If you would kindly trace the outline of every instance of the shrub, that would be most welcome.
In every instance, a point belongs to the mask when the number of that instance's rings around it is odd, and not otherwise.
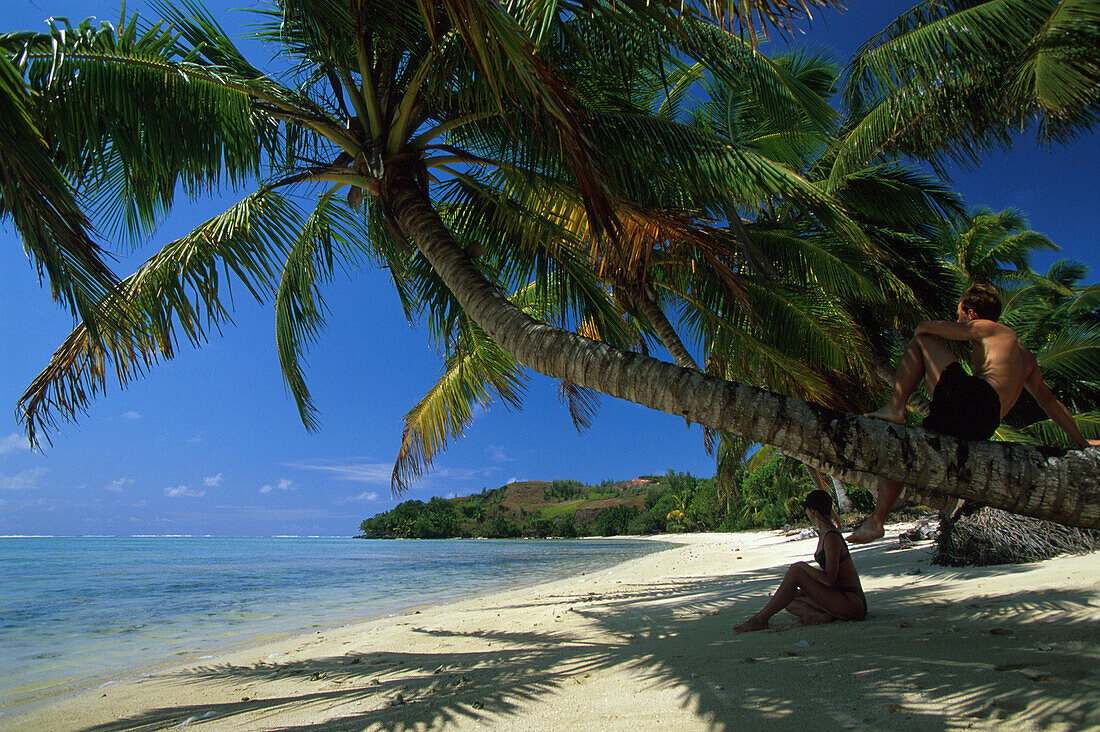
[[[566,501],[579,496],[583,493],[584,484],[579,481],[571,479],[555,479],[552,483],[550,488],[543,492],[546,500],[557,499],[560,501]]]
[[[874,510],[875,501],[875,497],[873,493],[865,488],[857,487],[846,488],[848,495],[852,502],[853,507],[856,511],[863,512],[868,512]]]
[[[768,504],[764,508],[760,513],[758,520],[764,528],[777,529],[788,523],[789,516],[786,507],[782,505]]]
[[[666,486],[660,485],[658,486],[647,488],[646,495],[645,506],[646,510],[653,508],[660,500],[669,494],[669,490]]]
[[[482,526],[479,534],[487,538],[515,538],[521,536],[522,532],[520,526],[514,522],[500,515],[496,515]]]
[[[579,534],[575,522],[575,511],[558,518],[555,522],[555,534],[567,538],[574,538]]]
[[[555,522],[549,519],[537,515],[530,518],[524,526],[523,531],[525,535],[543,538],[553,535],[556,530]]]
[[[660,514],[652,510],[640,513],[631,520],[627,527],[626,533],[633,535],[646,535],[664,533],[665,529],[667,512]]]
[[[594,517],[593,530],[596,535],[605,536],[612,536],[627,533],[628,524],[640,513],[636,507],[621,505],[616,505],[601,511]]]

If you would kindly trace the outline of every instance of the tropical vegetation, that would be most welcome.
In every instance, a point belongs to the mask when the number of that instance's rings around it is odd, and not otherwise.
[[[606,480],[592,487],[570,479],[513,483],[469,496],[409,500],[363,521],[360,528],[362,538],[529,538],[640,535],[702,531],[735,531],[778,528],[806,522],[801,500],[812,486],[801,464],[777,454],[761,462],[754,470],[739,470],[733,499],[728,501],[718,480],[670,470],[663,476],[648,475],[628,481]],[[862,489],[852,490],[857,509],[868,509],[874,501],[870,493]]]

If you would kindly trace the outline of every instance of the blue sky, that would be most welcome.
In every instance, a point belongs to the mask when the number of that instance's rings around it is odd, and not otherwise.
[[[63,427],[42,455],[28,450],[13,411],[20,394],[74,325],[67,312],[53,304],[24,255],[10,224],[0,225],[0,403],[9,407],[0,411],[0,534],[83,534],[348,535],[362,519],[407,498],[470,493],[518,479],[574,478],[589,482],[674,470],[713,475],[713,461],[703,452],[700,428],[686,429],[683,420],[605,397],[594,427],[579,436],[558,401],[555,382],[533,373],[522,413],[499,407],[478,415],[467,434],[436,460],[434,469],[402,498],[390,496],[389,477],[401,434],[401,418],[438,377],[439,359],[427,344],[425,328],[409,328],[383,273],[371,270],[337,277],[325,293],[331,312],[330,323],[308,356],[308,380],[321,414],[321,430],[306,433],[282,382],[275,351],[273,310],[256,304],[241,287],[235,291],[235,324],[198,351],[187,348],[123,391],[111,384],[77,423]],[[970,205],[1023,208],[1032,225],[1062,247],[1062,252],[1036,258],[1037,269],[1063,256],[1086,261],[1094,282],[1100,269],[1094,210],[1100,195],[1100,155],[1095,134],[1051,151],[1039,150],[1030,137],[1022,137],[1010,152],[990,154],[975,171],[954,171],[953,183]],[[851,1],[847,13],[829,12],[813,23],[802,40],[809,46],[829,46],[842,58],[909,3]],[[48,15],[118,19],[115,2],[7,0],[0,32],[40,28]],[[179,236],[221,208],[216,200],[180,207],[163,223],[154,241],[118,267],[125,273],[154,251],[154,245]],[[251,6],[247,0],[208,2],[228,29],[241,26],[247,17],[222,8]]]

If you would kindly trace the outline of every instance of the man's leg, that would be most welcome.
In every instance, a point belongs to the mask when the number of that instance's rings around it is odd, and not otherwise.
[[[954,355],[943,342],[934,336],[918,335],[911,340],[899,360],[894,379],[893,392],[887,405],[876,411],[864,415],[900,424],[905,422],[905,409],[909,398],[923,378],[930,395],[934,393],[935,387],[944,368],[957,360]]]
[[[858,529],[846,538],[849,543],[868,543],[883,536],[884,532],[884,525],[889,514],[905,486],[901,483],[884,479],[880,479],[877,491],[876,505],[874,510]]]
[[[942,341],[932,336],[920,335],[912,339],[900,359],[895,377],[894,391],[890,402],[880,410],[864,415],[904,424],[905,405],[923,377],[929,394],[933,395],[943,370],[957,359]],[[875,509],[858,530],[848,537],[848,541],[854,543],[867,543],[883,536],[886,519],[904,488],[903,484],[883,479],[879,483]]]

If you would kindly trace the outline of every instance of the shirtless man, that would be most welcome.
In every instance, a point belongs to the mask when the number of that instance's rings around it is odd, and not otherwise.
[[[867,415],[903,425],[907,400],[923,378],[932,397],[930,414],[920,426],[963,440],[989,440],[999,425],[1001,419],[1013,406],[1025,387],[1032,394],[1041,408],[1081,448],[1100,444],[1100,440],[1085,440],[1068,411],[1045,384],[1035,358],[1022,344],[1013,330],[997,321],[1001,313],[1001,302],[995,287],[975,284],[963,293],[957,308],[957,321],[927,321],[919,324],[898,365],[892,398],[886,406]],[[883,536],[883,525],[904,487],[902,483],[880,479],[875,509],[858,530],[848,537],[848,542],[867,543]],[[972,342],[971,366],[973,375],[968,375],[941,339]]]

